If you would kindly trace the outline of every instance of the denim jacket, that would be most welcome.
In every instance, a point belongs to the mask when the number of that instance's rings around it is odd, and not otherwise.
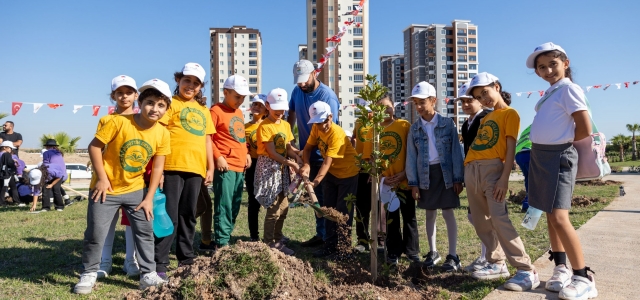
[[[442,170],[446,189],[453,188],[453,183],[460,183],[464,182],[464,173],[462,149],[460,145],[457,130],[452,119],[436,114],[437,122],[434,132],[436,139],[436,145]],[[406,174],[409,186],[417,186],[421,189],[429,189],[429,155],[428,136],[423,127],[421,117],[411,125],[407,140]]]

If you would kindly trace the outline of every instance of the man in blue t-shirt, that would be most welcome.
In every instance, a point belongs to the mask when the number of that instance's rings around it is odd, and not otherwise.
[[[295,88],[291,94],[289,105],[289,114],[287,120],[291,127],[292,132],[297,121],[298,127],[299,149],[304,149],[310,134],[312,124],[307,124],[310,119],[308,111],[309,107],[314,103],[318,101],[326,102],[330,106],[333,117],[333,122],[338,124],[339,102],[337,97],[333,90],[319,81],[317,78],[318,72],[310,61],[306,60],[300,60],[294,64],[293,71]],[[318,246],[323,244],[325,233],[324,218],[316,218],[316,235],[309,240],[301,243],[301,246],[307,247]],[[311,155],[310,160],[310,172],[309,177],[312,181],[317,174],[323,162],[320,152],[316,149]],[[313,189],[320,205],[323,205],[323,194],[322,187],[322,183]]]

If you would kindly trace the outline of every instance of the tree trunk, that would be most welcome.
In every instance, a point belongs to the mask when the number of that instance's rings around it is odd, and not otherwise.
[[[620,150],[619,149],[620,153],[620,161],[623,162],[624,162],[624,153],[623,144],[621,143],[619,144]]]
[[[379,181],[378,170],[376,164],[377,157],[375,153],[372,156],[372,162],[375,167],[373,168],[375,175],[372,179],[371,190],[371,208],[370,227],[371,235],[370,237],[373,241],[370,247],[370,264],[372,283],[374,283],[377,279],[377,264],[378,262],[377,257],[379,217],[379,203],[378,205]],[[374,151],[379,151],[379,138],[374,126],[370,129],[373,130],[373,137],[372,145]]]
[[[634,160],[634,162],[637,158],[637,154],[636,141],[635,132],[633,132],[632,141],[632,152],[633,150],[632,156],[632,160]]]

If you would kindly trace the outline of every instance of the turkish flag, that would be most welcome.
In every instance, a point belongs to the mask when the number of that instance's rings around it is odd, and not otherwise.
[[[93,112],[92,116],[97,116],[99,112],[100,108],[100,106],[98,105],[93,105]]]
[[[49,107],[53,109],[59,108],[60,107],[64,105],[62,104],[47,104],[48,106]]]
[[[539,90],[541,91],[537,91],[539,92],[540,96],[543,96],[545,91]]]
[[[116,108],[115,106],[108,106],[108,113],[109,115],[114,113],[114,112]]]
[[[21,102],[12,102],[12,115],[16,115],[22,106],[23,103]]]

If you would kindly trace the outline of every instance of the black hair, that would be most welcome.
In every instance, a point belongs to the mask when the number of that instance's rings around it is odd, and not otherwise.
[[[202,86],[199,92],[194,98],[200,105],[205,106],[206,106],[206,98],[204,98],[203,94],[205,90],[205,83],[207,82],[199,82]],[[174,95],[178,95],[179,97],[179,82],[185,75],[181,72],[176,72],[175,71],[174,76],[175,79],[178,84],[174,90]]]
[[[158,90],[154,88],[148,88],[141,93],[138,98],[138,104],[141,108],[142,106],[143,100],[149,97],[155,97],[166,102],[168,108],[171,104],[171,99],[166,96]]]
[[[542,55],[547,55],[551,56],[555,58],[559,58],[562,62],[564,62],[569,59],[568,58],[565,53],[562,52],[558,50],[553,50],[545,52],[544,52],[536,56],[534,60],[534,68],[537,68],[537,62],[538,58]],[[569,79],[573,82],[572,73],[571,67],[567,67],[567,69],[565,69],[565,77]]]
[[[15,125],[13,121],[7,121],[4,123],[9,123],[13,126],[12,127]]]
[[[43,164],[36,168],[40,170],[42,175],[41,178],[40,183],[35,186],[39,186],[41,192],[44,191],[49,176],[48,167],[48,166]],[[30,185],[30,181],[29,178],[28,173],[24,174],[23,173],[22,182],[24,184]]]
[[[509,107],[511,103],[511,94],[508,92],[504,91],[502,86],[500,82],[499,81],[495,81],[495,82],[491,84],[491,86],[495,86],[497,84],[500,90],[500,94],[504,101]]]

